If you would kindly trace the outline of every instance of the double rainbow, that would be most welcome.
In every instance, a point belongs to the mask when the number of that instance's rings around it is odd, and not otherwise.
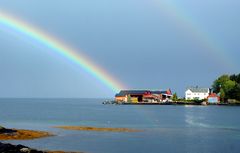
[[[204,46],[205,50],[203,50],[204,54],[212,58],[215,57],[216,60],[222,65],[224,65],[231,69],[236,68],[237,64],[233,57],[231,57],[229,53],[225,47],[214,38],[213,37],[210,33],[205,31],[196,21],[196,20],[190,13],[185,11],[186,9],[182,8],[184,7],[180,5],[180,2],[173,0],[152,0],[152,3],[154,6],[156,8],[168,17],[179,26],[187,32],[188,32],[193,39]]]
[[[26,36],[38,42],[38,43],[47,47],[52,51],[62,56],[66,59],[76,64],[86,71],[87,72],[103,83],[115,92],[117,92],[121,89],[124,88],[122,84],[115,79],[108,73],[104,70],[98,66],[97,66],[89,59],[82,54],[81,54],[74,50],[70,47],[52,36],[46,33],[22,20],[18,19],[17,18],[7,14],[7,13],[0,12],[0,25],[3,25],[12,30],[24,36]]]

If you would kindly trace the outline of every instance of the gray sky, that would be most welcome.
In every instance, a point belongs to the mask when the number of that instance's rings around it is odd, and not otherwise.
[[[214,79],[220,75],[240,72],[240,48],[239,44],[240,36],[240,21],[239,17],[240,11],[240,0],[203,0],[199,1],[185,0],[161,0],[123,0],[119,1],[109,0],[45,0],[37,1],[27,0],[23,1],[15,0],[0,0],[0,10],[21,18],[63,41],[70,46],[85,54],[111,74],[130,88],[139,89],[162,89],[171,88],[173,92],[183,95],[185,87],[195,85],[209,87]],[[49,49],[26,37],[18,34],[0,25],[0,97],[114,97],[114,92],[76,65],[53,53]]]

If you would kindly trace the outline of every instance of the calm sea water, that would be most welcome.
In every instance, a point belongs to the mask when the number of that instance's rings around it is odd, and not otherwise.
[[[236,153],[240,153],[240,107],[220,106],[147,106],[115,105],[102,105],[103,99],[0,99],[0,125],[12,128],[19,128],[39,130],[44,130],[52,132],[57,136],[40,139],[24,141],[7,141],[16,144],[20,143],[34,148],[41,149],[61,150],[82,151],[89,153],[160,153],[158,152],[169,153]],[[69,131],[53,128],[57,125],[77,125],[107,127],[125,127],[130,128],[143,129],[145,132],[129,133],[99,132],[87,131]]]

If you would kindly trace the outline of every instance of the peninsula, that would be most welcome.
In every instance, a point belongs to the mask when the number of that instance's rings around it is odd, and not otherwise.
[[[40,138],[52,136],[54,135],[48,132],[31,130],[17,129],[8,129],[1,126],[0,127],[0,140],[27,140]]]
[[[98,127],[82,126],[57,126],[54,128],[59,128],[67,130],[71,130],[86,131],[95,131],[102,132],[100,131],[105,132],[141,132],[142,130],[135,129],[123,128],[114,128]]]
[[[55,136],[54,135],[48,132],[40,131],[29,130],[17,129],[10,129],[0,126],[0,140],[28,140],[47,137],[51,136]],[[0,142],[0,152],[3,153],[81,153],[79,152],[73,152],[55,151],[42,151],[31,148],[26,146],[20,145],[15,145],[7,143],[4,143]]]

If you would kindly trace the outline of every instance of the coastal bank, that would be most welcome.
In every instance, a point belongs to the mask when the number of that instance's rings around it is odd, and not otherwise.
[[[0,152],[3,153],[82,153],[80,152],[72,152],[56,151],[43,151],[35,149],[22,145],[15,145],[7,143],[1,143],[0,141]]]
[[[47,137],[54,136],[54,135],[48,132],[42,131],[27,130],[23,129],[10,129],[0,126],[0,140],[28,140],[42,138]]]
[[[175,92],[173,95],[171,89],[163,90],[122,90],[118,93],[115,96],[114,100],[106,101],[103,102],[103,104],[110,104],[131,105],[206,105],[210,105],[231,106],[239,106],[240,102],[238,101],[234,101],[222,102],[220,101],[220,97],[218,94],[214,93],[208,88],[201,88],[197,86],[196,87],[192,87],[187,89],[186,93],[186,97],[182,99],[178,99]]]
[[[0,141],[3,140],[3,141],[8,140],[29,140],[42,138],[47,137],[54,136],[54,135],[48,132],[42,131],[27,130],[19,129],[10,129],[0,126]],[[17,144],[19,145],[8,144],[10,143],[4,143],[0,142],[0,153],[81,153],[79,152],[73,152],[55,151],[43,151],[35,149],[23,145]]]

